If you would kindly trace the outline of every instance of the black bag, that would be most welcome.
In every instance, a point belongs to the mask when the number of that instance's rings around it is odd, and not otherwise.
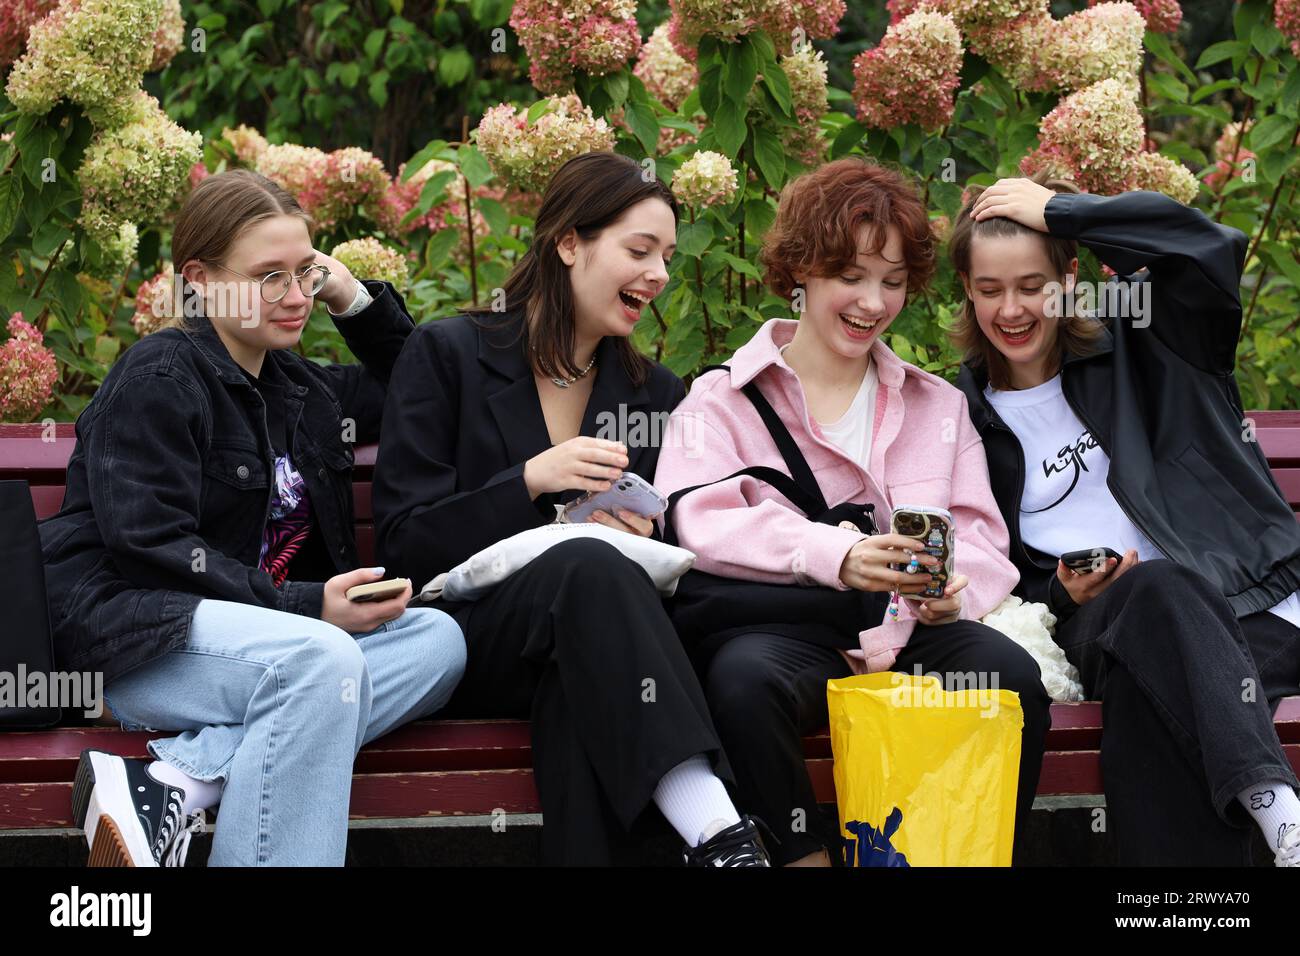
[[[824,586],[781,585],[739,580],[691,570],[680,579],[668,609],[678,633],[697,663],[707,661],[723,643],[741,634],[758,631],[780,634],[831,648],[858,649],[859,632],[882,622],[890,599],[884,592],[844,591]],[[829,508],[811,470],[793,437],[753,382],[742,387],[773,438],[790,474],[764,466],[752,466],[717,480],[726,481],[739,476],[752,476],[772,486],[809,519],[835,526],[847,520],[867,534],[879,534],[874,518],[874,504],[845,503]],[[666,542],[676,545],[678,540],[672,521],[675,506],[684,495],[717,481],[681,489],[671,494],[664,520]],[[728,366],[707,367],[702,373]]]
[[[43,556],[30,491],[25,480],[0,481],[0,602],[4,617],[0,630],[0,729],[31,729],[52,726],[60,722],[61,710],[57,707],[11,706],[5,695],[12,690],[15,704],[24,700],[26,680],[20,680],[21,674],[54,674],[54,662],[45,587]]]

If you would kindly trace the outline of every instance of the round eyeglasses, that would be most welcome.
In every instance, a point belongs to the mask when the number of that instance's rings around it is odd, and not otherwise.
[[[219,263],[214,263],[229,272],[254,282],[259,288],[261,298],[268,303],[277,303],[286,295],[293,280],[297,279],[300,289],[306,297],[313,297],[319,293],[326,283],[330,274],[329,268],[318,264],[310,266],[301,273],[294,274],[286,270],[273,271],[260,279],[239,272]]]

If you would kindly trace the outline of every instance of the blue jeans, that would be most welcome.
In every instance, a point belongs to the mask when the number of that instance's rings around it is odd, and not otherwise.
[[[234,602],[203,600],[192,615],[187,644],[128,672],[105,688],[104,699],[125,730],[149,728],[181,731],[180,735],[149,742],[152,755],[202,781],[225,780],[209,866],[292,865],[338,866],[344,863],[353,761],[360,746],[411,720],[429,716],[447,703],[465,668],[466,652],[463,634],[453,619],[437,609],[412,609],[370,633],[354,635],[321,620]]]

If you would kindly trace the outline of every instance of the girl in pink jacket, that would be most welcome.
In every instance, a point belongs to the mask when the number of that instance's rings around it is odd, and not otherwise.
[[[666,494],[702,485],[677,499],[670,518],[679,543],[697,555],[696,570],[733,579],[876,593],[881,600],[862,616],[860,634],[833,647],[787,626],[745,626],[698,659],[716,727],[736,773],[739,802],[766,820],[780,840],[773,857],[783,864],[828,865],[828,848],[841,846],[836,826],[822,819],[804,763],[800,736],[826,726],[826,680],[869,670],[937,673],[950,690],[972,685],[1018,691],[1025,717],[1017,809],[1017,824],[1025,822],[1034,799],[1050,715],[1037,664],[1027,652],[978,620],[1009,595],[1019,576],[1007,557],[1008,533],[990,489],[982,442],[969,422],[965,398],[954,386],[899,359],[879,337],[933,272],[935,251],[925,207],[902,175],[849,157],[803,175],[786,186],[760,255],[770,289],[791,301],[799,320],[771,319],[722,369],[701,374],[674,413],[669,434],[683,436],[661,451],[654,483]],[[954,575],[941,598],[916,599],[930,576],[893,570],[916,557],[922,571],[934,563],[920,541],[844,522],[834,524],[813,520],[768,482],[733,473],[753,465],[788,471],[773,435],[743,388],[752,381],[805,457],[827,505],[872,505],[879,526],[888,532],[891,509],[902,504],[945,508],[953,515],[956,534]],[[890,593],[900,595],[891,614],[882,613]]]

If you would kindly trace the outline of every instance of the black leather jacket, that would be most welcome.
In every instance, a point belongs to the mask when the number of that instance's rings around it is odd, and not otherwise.
[[[1110,318],[1098,352],[1090,356],[1068,356],[1061,367],[1063,393],[1070,405],[1112,461],[1107,484],[1129,518],[1169,558],[1200,572],[1222,589],[1238,617],[1269,608],[1300,588],[1300,526],[1276,483],[1244,413],[1234,374],[1236,346],[1242,321],[1239,287],[1248,237],[1160,193],[1138,191],[1107,198],[1088,194],[1053,196],[1044,215],[1051,235],[1076,239],[1116,272],[1115,288],[1122,293],[1127,282],[1149,283],[1149,319]],[[957,383],[967,397],[971,417],[985,444],[992,488],[1011,535],[1011,558],[1022,574],[1016,593],[1026,600],[1046,602],[1063,621],[1078,608],[1054,576],[1058,556],[1043,554],[1023,544],[1018,517],[1026,470],[1020,443],[982,394],[988,380],[986,368],[964,364]]]
[[[201,599],[215,597],[319,618],[324,578],[357,566],[351,489],[352,443],[377,439],[388,377],[413,323],[399,295],[388,283],[366,282],[375,300],[360,313],[335,322],[362,364],[320,366],[287,349],[267,353],[260,378],[282,391],[293,463],[304,479],[312,507],[311,549],[320,580],[287,580],[278,588],[259,566],[259,554],[273,487],[274,459],[261,396],[229,354],[206,317],[192,318],[187,329],[166,329],[128,348],[78,419],[62,510],[40,524],[56,659],[62,669],[103,671],[104,683],[186,642],[190,616]]]

